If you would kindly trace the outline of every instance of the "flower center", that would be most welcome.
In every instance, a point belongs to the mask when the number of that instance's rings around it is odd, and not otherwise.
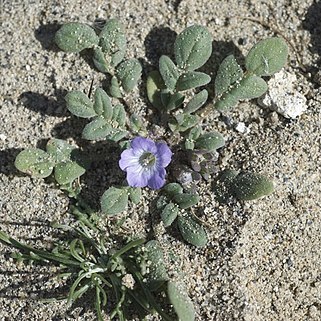
[[[153,166],[155,164],[156,158],[154,154],[149,152],[146,152],[142,154],[139,159],[139,164],[144,168],[149,168]]]

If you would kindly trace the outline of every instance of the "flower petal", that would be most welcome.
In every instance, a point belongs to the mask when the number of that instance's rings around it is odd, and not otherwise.
[[[127,181],[129,186],[134,187],[143,187],[147,186],[148,181],[150,177],[150,172],[149,174],[146,170],[145,172],[140,165],[134,165],[136,166],[131,166],[127,168]]]
[[[131,148],[132,148],[135,155],[139,155],[140,156],[143,152],[148,151],[154,154],[158,151],[157,150],[155,142],[149,139],[143,137],[137,136],[139,137],[134,138],[131,143]]]
[[[154,171],[153,175],[149,178],[148,183],[147,185],[152,189],[160,189],[165,183],[165,178],[166,172],[164,168],[158,168],[158,169]]]
[[[121,154],[121,158],[119,161],[119,165],[122,170],[126,170],[129,166],[132,166],[139,165],[139,156],[135,155],[132,149],[125,149]]]
[[[165,167],[167,167],[171,161],[172,156],[173,154],[167,145],[168,144],[162,143],[156,143],[157,150],[156,157],[158,162],[158,166]]]

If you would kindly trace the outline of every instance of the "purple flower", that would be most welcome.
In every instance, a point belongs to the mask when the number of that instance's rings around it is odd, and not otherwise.
[[[153,189],[160,189],[165,183],[165,177],[166,173],[165,169],[171,161],[172,153],[168,146],[164,143],[159,143],[143,137],[137,137],[132,140],[130,148],[127,149],[122,152],[120,162],[119,160],[119,165],[122,170],[127,172],[127,181],[130,187],[143,187],[147,186]]]

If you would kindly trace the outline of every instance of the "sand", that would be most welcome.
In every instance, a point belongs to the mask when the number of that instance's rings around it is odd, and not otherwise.
[[[221,60],[229,53],[235,53],[240,59],[258,40],[275,35],[282,35],[290,42],[290,59],[285,69],[299,78],[299,91],[307,96],[309,109],[297,120],[288,120],[273,112],[259,107],[256,101],[243,102],[223,116],[213,113],[208,120],[208,128],[219,130],[228,141],[221,153],[220,168],[248,169],[268,175],[275,181],[276,189],[272,195],[256,201],[221,205],[216,201],[210,183],[202,183],[200,187],[202,200],[196,214],[208,223],[207,231],[209,239],[207,248],[197,249],[184,243],[177,233],[168,234],[156,226],[157,237],[165,250],[176,254],[177,262],[172,268],[173,274],[184,279],[197,313],[197,320],[295,321],[304,320],[321,320],[321,180],[320,167],[321,119],[320,108],[321,2],[293,0],[271,1],[248,0],[212,1],[173,0],[132,1],[86,1],[82,0],[54,1],[27,0],[17,1],[1,1],[1,66],[2,76],[0,112],[2,122],[0,128],[0,228],[20,240],[41,247],[47,247],[60,235],[48,225],[54,220],[68,223],[73,219],[67,212],[68,200],[50,180],[34,179],[20,173],[12,166],[17,153],[27,147],[42,147],[50,137],[65,139],[99,155],[99,159],[83,180],[85,196],[97,202],[105,189],[119,180],[123,174],[117,169],[118,153],[114,145],[103,143],[87,143],[78,139],[85,122],[70,115],[66,110],[63,98],[67,91],[74,89],[88,91],[92,78],[96,87],[104,77],[93,69],[85,55],[67,54],[58,50],[53,43],[54,33],[62,23],[73,21],[92,23],[95,19],[117,17],[124,23],[128,39],[128,57],[138,57],[144,66],[143,79],[139,87],[128,99],[131,111],[151,117],[153,110],[147,100],[144,88],[147,73],[155,67],[161,54],[172,54],[172,46],[175,35],[191,24],[201,24],[208,27],[214,38],[214,51],[208,69],[214,75]],[[23,265],[10,258],[11,249],[0,244],[0,320],[95,320],[95,315],[89,301],[85,299],[68,309],[64,303],[43,303],[38,298],[47,298],[58,292],[59,282],[51,277],[57,273],[57,268]],[[133,233],[143,235],[150,226],[148,200],[156,194],[145,189],[143,203],[128,209],[126,225],[134,228]],[[243,134],[235,130],[235,125],[242,121],[251,131]],[[153,315],[149,320],[158,320]]]

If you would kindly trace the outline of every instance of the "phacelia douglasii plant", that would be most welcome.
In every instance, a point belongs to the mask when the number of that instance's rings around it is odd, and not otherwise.
[[[212,36],[205,27],[197,25],[190,26],[177,36],[174,46],[175,61],[164,55],[159,59],[159,68],[149,74],[147,81],[147,94],[149,101],[163,117],[164,136],[158,137],[149,137],[149,129],[146,122],[135,114],[128,115],[124,99],[138,83],[143,68],[137,59],[126,59],[126,40],[123,27],[117,19],[110,19],[99,30],[82,23],[70,23],[63,25],[56,34],[55,42],[62,51],[77,53],[90,48],[94,64],[109,80],[107,88],[96,88],[91,98],[76,89],[65,96],[67,108],[72,114],[89,120],[82,132],[82,139],[91,141],[108,140],[118,143],[122,151],[117,162],[127,180],[107,189],[101,199],[101,212],[95,212],[82,200],[80,179],[90,165],[90,157],[65,141],[53,138],[49,140],[45,150],[34,148],[23,150],[16,158],[15,165],[19,170],[34,177],[44,178],[53,175],[59,187],[73,200],[70,211],[76,219],[73,226],[55,225],[71,234],[69,240],[52,247],[51,251],[35,249],[0,232],[0,241],[19,250],[15,255],[16,259],[56,263],[72,283],[67,299],[70,305],[87,291],[93,291],[98,320],[102,320],[105,312],[112,319],[127,320],[134,312],[142,318],[147,314],[158,313],[163,320],[193,321],[195,317],[193,305],[182,284],[171,279],[168,273],[161,248],[152,235],[145,238],[130,236],[123,240],[123,247],[114,248],[100,221],[103,216],[115,216],[125,210],[132,203],[139,204],[143,187],[160,191],[154,206],[165,228],[170,229],[177,225],[183,239],[194,247],[206,246],[207,240],[206,229],[190,210],[201,200],[197,188],[197,180],[217,178],[215,192],[218,200],[234,197],[240,200],[252,200],[271,193],[273,189],[273,182],[260,174],[230,170],[216,173],[216,162],[225,143],[223,136],[218,132],[208,131],[202,120],[214,109],[222,111],[236,105],[238,101],[259,97],[267,91],[267,85],[263,77],[272,75],[283,67],[287,59],[287,46],[281,38],[275,37],[260,41],[249,52],[245,59],[244,69],[239,65],[234,56],[230,55],[223,60],[214,79],[199,70],[210,58],[212,51]],[[210,101],[206,86],[214,81],[215,101]],[[171,166],[171,176],[165,171]],[[184,159],[184,164],[180,164],[180,159]]]

